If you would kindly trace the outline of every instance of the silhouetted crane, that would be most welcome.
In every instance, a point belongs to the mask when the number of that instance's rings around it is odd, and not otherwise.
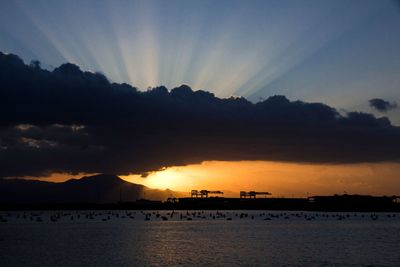
[[[250,191],[248,192],[244,191],[240,191],[240,198],[248,198],[246,197],[252,198],[256,198],[257,195],[263,195],[268,196],[266,195],[271,195],[271,193],[267,192],[262,192]]]
[[[202,197],[208,198],[208,195],[211,194],[225,194],[221,191],[217,191],[201,190],[192,190],[191,192],[191,196],[192,198],[197,197],[195,198],[199,197],[204,198]]]

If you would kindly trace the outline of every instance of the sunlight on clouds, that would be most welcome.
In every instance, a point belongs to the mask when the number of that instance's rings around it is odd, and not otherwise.
[[[397,174],[400,169],[400,164],[390,163],[362,164],[332,165],[308,164],[302,164],[256,161],[225,162],[221,161],[212,161],[181,167],[172,167],[158,172],[154,172],[145,178],[138,175],[124,176],[123,178],[132,182],[144,184],[150,187],[188,192],[193,189],[226,190],[226,196],[237,197],[240,190],[255,190],[272,192],[274,196],[303,197],[312,194],[321,194],[328,195],[337,193],[362,194],[373,194],[378,195],[382,194],[393,195],[397,194],[400,187],[400,182]]]
[[[183,166],[170,167],[157,172],[152,172],[146,178],[139,175],[119,176],[124,180],[135,183],[142,184],[151,188],[168,189],[188,193],[193,189],[224,190],[224,197],[238,197],[241,190],[269,191],[276,197],[304,197],[312,195],[353,194],[389,195],[399,195],[400,181],[398,175],[400,171],[400,163],[349,164],[334,165],[286,163],[261,161],[241,161],[237,162],[217,161],[208,161],[202,163]],[[71,178],[79,178],[85,175],[94,175],[81,173],[77,174],[53,173],[46,177],[38,178],[43,181],[63,182]],[[24,177],[28,179],[38,179],[37,177]]]
[[[175,187],[179,188],[179,185],[185,180],[185,186],[190,186],[191,182],[189,180],[187,176],[186,178],[187,173],[179,168],[170,168],[158,172],[154,172],[145,178],[139,175],[125,176],[120,177],[132,182],[142,183],[151,188],[155,188],[166,189],[175,188]]]

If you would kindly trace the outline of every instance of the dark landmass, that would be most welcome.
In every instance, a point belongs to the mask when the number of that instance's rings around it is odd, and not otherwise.
[[[394,196],[335,195],[331,196],[315,196],[308,198],[276,198],[272,197],[254,198],[195,197],[179,197],[182,193],[166,190],[150,189],[142,185],[127,182],[114,175],[101,174],[77,179],[71,179],[62,183],[46,182],[34,180],[10,179],[0,179],[0,210],[83,210],[94,209],[173,210],[251,210],[294,210],[327,211],[354,211],[377,212],[381,211],[400,212],[400,197]]]
[[[0,179],[0,203],[10,205],[10,204],[27,205],[43,205],[87,203],[94,203],[99,204],[123,202],[130,202],[145,198],[156,200],[163,200],[173,196],[179,196],[179,192],[174,192],[170,190],[164,190],[151,189],[139,184],[130,183],[114,175],[101,174],[101,175],[88,176],[80,179],[71,179],[67,181],[59,183],[35,180],[15,179]]]
[[[375,196],[342,195],[344,196],[318,196],[319,200],[311,200],[307,198],[278,198],[250,199],[230,198],[212,197],[204,199],[188,198],[180,198],[175,201],[158,201],[141,199],[133,202],[97,203],[90,203],[86,202],[78,203],[57,203],[35,204],[14,204],[10,203],[4,204],[0,204],[0,210],[281,210],[304,211],[348,212],[400,212],[400,202],[391,197],[383,196],[379,197]]]
[[[181,209],[216,209],[223,210],[227,209],[260,210],[293,210],[316,211],[362,211],[366,212],[393,211],[400,211],[400,198],[395,196],[375,196],[353,195],[336,195],[332,196],[316,196],[308,198],[275,198],[271,197],[265,198],[223,198],[219,197],[203,198],[181,198],[171,206]]]

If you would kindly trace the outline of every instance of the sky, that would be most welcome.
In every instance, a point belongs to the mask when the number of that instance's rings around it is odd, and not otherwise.
[[[345,164],[325,165],[256,161],[225,162],[208,161],[200,164],[189,165],[184,167],[173,167],[159,172],[155,172],[144,178],[137,175],[121,177],[127,181],[144,184],[150,187],[157,187],[163,189],[168,189],[173,185],[175,189],[181,192],[188,192],[191,188],[201,189],[206,185],[212,190],[224,189],[224,196],[239,197],[239,190],[252,191],[265,191],[270,192],[276,197],[307,197],[317,194],[327,195],[340,194],[356,194],[379,195],[383,194],[390,195],[398,195],[398,188],[400,188],[400,179],[398,179],[399,164],[394,163],[380,164]]]
[[[374,1],[364,0],[342,1],[264,1],[84,1],[1,1],[0,6],[0,51],[14,53],[26,60],[39,59],[48,69],[66,62],[78,64],[84,70],[100,71],[114,82],[127,82],[141,89],[162,85],[172,88],[186,83],[196,90],[201,89],[213,92],[219,97],[244,96],[255,102],[274,94],[284,94],[290,99],[323,102],[339,108],[372,112],[367,103],[368,99],[376,97],[391,99],[398,99],[400,95],[400,79],[398,75],[400,68],[400,9],[398,1]],[[388,114],[395,123],[400,123],[400,114],[398,110]]]
[[[32,60],[40,60],[42,68],[49,73],[36,70],[34,75],[21,66],[2,76],[6,85],[18,88],[17,93],[1,92],[16,102],[7,101],[2,120],[0,155],[9,163],[0,176],[45,177],[54,173],[75,174],[111,171],[150,186],[184,190],[201,185],[198,173],[204,173],[204,184],[234,191],[240,188],[273,188],[280,194],[304,194],[309,188],[321,193],[336,191],[356,191],[354,185],[358,183],[358,191],[366,193],[391,193],[398,180],[394,173],[399,172],[398,127],[400,123],[400,75],[400,5],[398,1],[305,1],[1,1],[0,6],[0,51],[4,53],[4,63],[8,54],[16,54],[28,64]],[[92,103],[86,105],[89,98],[77,91],[95,84],[107,93],[90,91],[103,105]],[[113,167],[99,167],[95,164],[75,162],[71,158],[97,155],[108,152],[107,156],[95,158],[104,165],[113,164]],[[10,75],[27,77],[29,86],[35,87],[34,94],[9,81]],[[120,84],[127,83],[144,93],[138,96],[116,93],[109,99],[107,94],[114,90],[121,92],[135,89]],[[274,182],[264,179],[273,168],[291,169],[288,173],[278,175]],[[67,84],[60,76],[81,75],[86,84]],[[247,177],[229,171],[236,168],[252,173],[252,183],[246,185]],[[21,156],[24,163],[38,167],[19,170],[13,167]],[[181,84],[188,84],[192,90],[204,90],[215,95],[193,95]],[[182,89],[168,95],[162,90],[147,91],[158,86]],[[61,92],[55,94],[48,85],[55,81]],[[324,177],[332,183],[330,190],[322,189]],[[69,105],[72,113],[62,112],[58,108]],[[370,173],[363,183],[357,173]],[[31,83],[38,80],[45,89],[37,88]],[[92,114],[93,110],[109,119],[100,119]],[[295,181],[298,185],[284,186],[284,181]],[[181,178],[168,183],[172,173]],[[187,111],[194,116],[182,117],[181,110]],[[385,179],[389,181],[383,188],[377,185]],[[77,65],[81,70],[63,64],[68,62]],[[270,99],[274,95],[286,95],[285,99],[280,98]],[[240,103],[242,96],[252,102]],[[137,105],[137,111],[129,107],[129,103]],[[302,173],[304,178],[295,178],[295,173]],[[52,158],[60,160],[49,167]],[[36,109],[38,115],[26,115]],[[171,103],[179,107],[171,111]],[[170,112],[164,117],[164,107]],[[303,184],[304,189],[297,190],[299,184]],[[302,131],[305,124],[310,132]],[[108,81],[119,84],[109,86]],[[383,117],[390,119],[389,126]],[[111,157],[120,159],[107,161]]]

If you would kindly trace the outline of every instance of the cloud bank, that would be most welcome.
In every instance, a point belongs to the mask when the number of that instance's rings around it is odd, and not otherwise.
[[[31,176],[43,176],[55,172],[82,173],[113,173],[117,174],[144,173],[160,169],[164,167],[197,163],[208,160],[261,160],[318,163],[346,163],[400,161],[400,128],[393,126],[387,118],[378,118],[366,113],[352,112],[342,115],[333,108],[321,103],[307,103],[300,101],[290,101],[284,96],[274,96],[254,104],[243,98],[221,99],[206,91],[193,91],[185,85],[169,90],[162,86],[143,92],[127,84],[110,83],[102,74],[81,71],[78,66],[67,63],[51,71],[41,69],[39,64],[26,65],[18,56],[0,53],[0,177]]]

